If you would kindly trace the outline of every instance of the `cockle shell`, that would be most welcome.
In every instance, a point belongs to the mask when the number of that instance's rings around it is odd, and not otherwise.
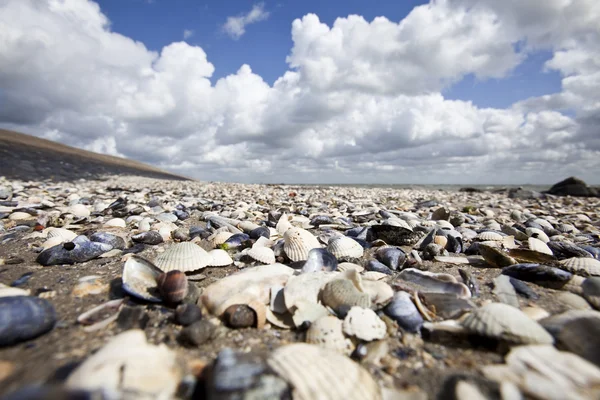
[[[360,292],[351,280],[345,279],[337,279],[327,283],[320,292],[320,298],[324,305],[329,307],[339,314],[343,314],[353,306],[357,306],[369,309],[371,302],[369,294]]]
[[[308,231],[301,228],[289,228],[284,235],[284,250],[286,255],[294,262],[308,259],[308,252],[312,249],[321,247],[317,238]]]
[[[165,273],[172,270],[179,270],[183,272],[189,272],[198,270],[206,267],[212,259],[210,255],[203,249],[194,243],[188,242],[183,242],[181,243],[173,244],[164,252],[156,257],[154,264]]]
[[[360,266],[360,265],[348,262],[338,263],[337,271],[343,272],[346,271],[350,269],[354,269],[359,273],[364,271],[364,267]]]
[[[218,231],[213,234],[206,239],[211,243],[213,247],[219,246],[226,242],[232,235],[234,234],[228,231]]]
[[[233,263],[232,259],[226,251],[221,249],[214,249],[207,253],[210,257],[208,264],[208,266],[215,267],[220,267],[229,265]]]
[[[77,238],[77,234],[67,229],[61,228],[48,228],[47,238],[49,239],[57,237],[61,238],[63,242],[65,242],[72,241],[76,236]]]
[[[316,344],[325,348],[330,349],[345,355],[350,355],[354,348],[352,341],[344,336],[342,329],[342,321],[334,316],[324,316],[313,322],[310,326],[306,333],[306,343]]]
[[[560,268],[581,276],[600,276],[600,261],[593,258],[583,257],[575,257],[560,261]]]
[[[529,249],[536,252],[552,256],[554,255],[552,251],[545,242],[537,238],[533,237],[529,237],[528,240]]]
[[[282,236],[286,233],[288,229],[292,228],[292,226],[290,222],[290,219],[286,213],[283,213],[280,218],[276,225],[276,229],[278,233]]]
[[[463,327],[474,333],[488,337],[505,340],[511,342],[527,344],[551,344],[555,341],[550,334],[540,325],[518,309],[509,305],[501,303],[490,303],[475,310],[465,317],[462,323]]]
[[[257,261],[264,264],[274,264],[276,261],[275,255],[272,249],[267,247],[252,247],[247,252],[248,256]]]
[[[348,258],[359,258],[363,256],[364,250],[362,246],[356,241],[346,236],[340,236],[330,240],[326,249],[333,254],[337,259]]]
[[[283,346],[274,351],[267,360],[268,365],[280,376],[290,384],[293,388],[292,396],[294,400],[332,399],[359,400],[382,400],[381,392],[378,384],[365,369],[347,357],[334,351],[314,345],[298,343]]]
[[[361,340],[370,341],[384,338],[386,334],[387,330],[385,323],[381,320],[373,310],[359,307],[352,307],[346,316],[343,322],[343,329],[344,333],[350,336],[353,336]]]
[[[476,236],[476,240],[483,241],[502,241],[504,236],[499,233],[491,231],[485,231],[480,233]]]

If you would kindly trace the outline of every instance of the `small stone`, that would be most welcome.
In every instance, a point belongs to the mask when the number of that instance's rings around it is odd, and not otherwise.
[[[257,322],[257,318],[256,314],[254,310],[248,306],[244,304],[237,304],[228,307],[223,314],[223,318],[227,325],[233,328],[245,328],[255,326]]]
[[[202,311],[197,305],[193,304],[181,304],[176,308],[175,313],[175,322],[183,326],[188,326],[202,319]]]
[[[206,320],[200,320],[182,329],[180,333],[178,338],[180,342],[187,345],[194,346],[199,346],[207,342],[212,339],[214,333],[216,328],[212,323]]]

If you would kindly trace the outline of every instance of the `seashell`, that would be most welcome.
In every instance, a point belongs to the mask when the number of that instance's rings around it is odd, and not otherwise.
[[[317,238],[309,232],[301,228],[290,228],[285,232],[284,237],[285,242],[284,245],[284,249],[285,253],[289,259],[295,262],[307,259],[309,251],[314,248],[321,248],[320,244]]]
[[[600,276],[600,261],[593,258],[581,257],[573,257],[559,262],[561,268],[568,271],[578,275],[585,276]]]
[[[520,307],[516,291],[510,281],[510,277],[504,275],[500,275],[493,280],[494,287],[493,292],[497,299],[501,302],[512,306],[516,308]]]
[[[358,258],[362,257],[364,250],[362,246],[352,238],[345,236],[339,236],[329,241],[327,248],[328,251],[334,255],[337,259]]]
[[[207,253],[210,258],[209,262],[208,262],[207,266],[216,267],[220,267],[229,265],[233,263],[232,259],[226,251],[221,249],[214,249]]]
[[[117,319],[121,308],[125,300],[126,299],[117,299],[106,302],[87,311],[78,316],[77,321],[80,325],[85,325],[84,330],[86,332],[93,332],[104,328]],[[106,316],[107,310],[110,314],[107,318]]]
[[[478,282],[476,278],[470,272],[465,269],[460,269],[459,267],[458,271],[463,281],[463,282],[469,289],[471,291],[472,297],[478,297],[480,293],[480,290]]]
[[[472,332],[482,336],[509,341],[510,342],[526,344],[551,344],[555,341],[550,334],[540,325],[518,309],[509,305],[501,303],[490,303],[471,312],[462,322],[463,327]]]
[[[161,297],[158,289],[157,278],[163,273],[155,265],[141,257],[133,255],[124,264],[122,276],[122,287],[125,292],[140,299],[155,302],[161,302]]]
[[[405,252],[401,249],[396,247],[389,247],[385,246],[378,249],[375,254],[377,260],[387,266],[394,271],[396,271],[403,265],[406,260],[406,256]]]
[[[257,325],[257,316],[255,312],[252,308],[245,304],[235,304],[228,307],[224,312],[222,316],[223,319],[228,326],[235,329],[252,327]]]
[[[508,255],[512,257],[518,261],[524,263],[544,263],[553,262],[557,259],[553,256],[546,254],[540,252],[527,249],[508,249]]]
[[[409,293],[402,291],[396,292],[391,301],[383,310],[385,314],[398,323],[398,325],[409,332],[414,333],[418,332],[423,324],[423,319],[417,308],[413,302]]]
[[[30,214],[26,212],[24,212],[16,211],[18,212],[14,212],[9,215],[9,220],[13,221],[17,221],[30,219],[34,217]]]
[[[529,237],[531,238],[528,238],[528,243],[529,249],[533,251],[551,256],[553,256],[553,253],[546,243],[539,239],[533,237]]]
[[[312,323],[306,333],[306,342],[312,344],[316,344],[320,346],[346,355],[350,355],[354,348],[352,341],[344,336],[342,329],[342,321],[334,316],[325,316],[318,319]]]
[[[227,239],[222,245],[221,243],[221,247],[228,250],[233,249],[235,249],[244,246],[245,243],[250,239],[248,235],[243,233],[238,233],[240,234],[234,234]]]
[[[85,218],[89,217],[91,213],[89,209],[84,205],[82,204],[75,204],[70,207],[69,206],[68,212],[74,215],[75,217],[80,218]]]
[[[73,264],[79,262],[84,262],[98,257],[104,253],[111,250],[112,246],[102,243],[92,242],[86,237],[81,235],[76,237],[73,241],[65,243],[61,246],[55,246],[47,249],[41,252],[35,260],[42,265],[46,266],[64,264]]]
[[[57,320],[57,316],[54,308],[51,303],[44,299],[31,296],[10,296],[8,297],[0,297],[0,320],[2,323],[0,326],[0,346],[7,346],[35,338],[52,330]]]
[[[213,248],[219,246],[223,244],[234,234],[228,231],[218,231],[213,234],[206,239],[212,244]]]
[[[47,237],[49,239],[57,237],[63,240],[61,241],[63,242],[67,242],[71,241],[77,237],[77,234],[67,229],[61,228],[48,228],[48,232]]]
[[[272,249],[267,247],[253,247],[248,250],[247,254],[253,259],[263,264],[274,264],[276,261],[275,255]]]
[[[373,310],[359,307],[352,307],[348,312],[344,320],[342,325],[344,333],[349,336],[353,336],[361,340],[368,341],[383,339],[387,332],[387,328],[385,324],[377,315]]]
[[[249,237],[256,240],[262,237],[267,238],[265,239],[270,239],[271,235],[270,229],[268,227],[260,226],[254,229],[248,233]]]
[[[391,301],[394,295],[394,291],[390,285],[385,282],[381,281],[376,281],[364,280],[362,282],[363,292],[368,294],[371,300],[371,308],[375,310],[379,310],[386,305]]]
[[[319,248],[312,248],[308,253],[306,261],[301,269],[301,273],[310,273],[320,271],[335,271],[338,265],[338,262],[335,256],[327,250]]]
[[[164,241],[163,237],[159,232],[155,231],[146,231],[132,236],[131,239],[135,242],[147,244],[152,245],[160,244]]]
[[[578,246],[568,242],[560,241],[551,241],[546,244],[551,250],[556,257],[560,259],[575,257],[593,257],[590,253]]]
[[[68,241],[60,237],[53,237],[48,239],[41,246],[43,250],[46,250],[55,246],[60,245]]]
[[[227,307],[233,304],[239,304],[250,301],[255,299],[265,304],[269,303],[270,293],[270,288],[275,285],[285,285],[289,278],[294,272],[293,268],[280,264],[274,264],[247,268],[225,277],[205,288],[201,297],[203,303],[211,314],[220,316]]]
[[[539,307],[535,306],[531,306],[527,307],[523,307],[522,312],[530,318],[535,321],[537,321],[541,320],[550,316],[549,312]]]
[[[97,243],[104,243],[108,245],[112,246],[113,249],[117,249],[124,250],[126,246],[125,240],[121,237],[110,233],[102,232],[96,232],[90,236],[90,240]]]
[[[361,266],[357,264],[348,262],[342,262],[344,263],[339,263],[337,267],[337,271],[344,272],[353,269],[360,273],[364,271],[364,267]]]
[[[423,235],[422,233],[405,227],[390,225],[374,225],[370,228],[376,238],[382,240],[389,245],[395,246],[412,245],[416,244]]]
[[[241,222],[237,224],[237,228],[238,228],[245,232],[249,234],[251,232],[256,229],[262,228],[258,225],[250,221],[241,221]],[[258,238],[258,236],[253,238],[254,239]],[[268,227],[267,230],[268,232]]]
[[[284,236],[288,229],[292,228],[292,226],[290,222],[290,217],[288,217],[284,212],[279,219],[276,225],[276,229],[279,234],[279,235]]]
[[[573,320],[566,323],[560,331],[557,340],[561,343],[561,347],[599,366],[600,366],[600,352],[597,351],[600,349],[600,319],[593,317],[582,317]]]
[[[329,307],[340,316],[345,316],[346,312],[353,306],[357,306],[365,308],[369,308],[371,304],[371,300],[369,294],[360,292],[351,280],[345,279],[335,279],[325,284],[320,292],[319,296],[323,304]]]
[[[168,272],[174,270],[178,270],[184,272],[191,272],[205,268],[211,260],[211,256],[206,251],[196,244],[189,242],[175,243],[165,250],[162,254],[158,255],[154,261],[155,265],[164,272]]]
[[[530,238],[534,238],[539,240],[545,243],[549,242],[550,240],[544,231],[540,229],[536,228],[535,228],[530,227],[526,228],[526,233]]]
[[[386,280],[390,278],[389,274],[373,271],[366,271],[368,272],[364,272],[361,276],[363,280],[371,280],[373,281]]]
[[[502,274],[521,280],[534,283],[541,286],[557,289],[559,289],[566,285],[572,278],[572,274],[557,268],[531,263],[529,264],[517,264],[507,267],[502,270]]]
[[[271,240],[264,237],[259,237],[252,246],[252,248],[265,247],[271,247],[276,243],[272,241]]]
[[[188,281],[184,272],[177,270],[171,270],[167,272],[159,275],[156,280],[159,292],[161,294],[161,298],[167,303],[172,304],[180,303],[188,295]]]
[[[200,308],[195,304],[183,303],[176,308],[174,318],[176,323],[183,326],[188,326],[202,319],[202,312]]]
[[[126,221],[121,218],[114,218],[109,220],[103,224],[106,227],[115,227],[126,228]]]
[[[454,319],[459,317],[467,312],[471,311],[475,306],[471,301],[460,298],[454,294],[448,293],[418,293],[418,297],[423,305],[436,316],[443,319]]]
[[[497,232],[491,231],[484,231],[477,234],[478,235],[474,238],[479,241],[499,241],[499,242],[503,241],[504,237],[503,235]]]
[[[287,312],[282,314],[276,313],[267,308],[266,311],[266,320],[272,325],[278,328],[288,330],[292,329],[296,327],[293,320],[291,315]],[[322,314],[325,315],[327,314]]]
[[[597,309],[600,309],[600,278],[595,277],[591,277],[585,279],[581,286],[583,293],[584,298],[592,305]]]
[[[105,390],[115,394],[119,397],[152,398],[161,399],[174,398],[184,376],[184,369],[175,352],[169,349],[164,343],[157,346],[147,343],[145,333],[138,329],[131,329],[124,332],[114,337],[97,352],[90,356],[71,373],[64,384],[67,388],[87,390]],[[152,364],[152,368],[147,367]]]
[[[0,297],[26,296],[30,296],[30,290],[28,289],[22,289],[15,287],[8,286],[0,283]]]
[[[316,272],[291,276],[288,280],[284,290],[284,294],[285,304],[288,311],[293,312],[298,302],[307,302],[315,304],[318,303],[319,293],[324,286],[330,281],[338,277],[340,275],[336,272],[318,271]]]
[[[306,301],[299,300],[295,302],[295,307],[292,318],[293,323],[296,328],[302,329],[308,327],[317,320],[322,317],[330,315],[330,313],[326,307],[319,303],[319,304]]]
[[[294,400],[309,400],[321,398],[333,399],[358,400],[368,399],[381,400],[382,395],[378,384],[365,369],[347,357],[337,352],[313,345],[298,343],[283,346],[274,351],[267,360],[268,366],[291,385],[293,389],[292,396]]]
[[[393,275],[393,271],[384,264],[376,260],[369,260],[369,261],[366,266],[366,270],[368,271],[372,271],[389,275]]]
[[[479,249],[479,253],[482,255],[486,262],[495,267],[500,268],[509,266],[517,263],[517,261],[501,250],[499,249],[482,244],[480,244]]]
[[[399,283],[400,285],[404,282],[408,282],[416,286],[420,292],[449,293],[455,294],[462,298],[471,298],[471,293],[467,286],[462,283],[458,283],[453,276],[446,274],[436,274],[425,271],[421,271],[413,268],[406,268],[398,276],[398,280],[393,283]]]

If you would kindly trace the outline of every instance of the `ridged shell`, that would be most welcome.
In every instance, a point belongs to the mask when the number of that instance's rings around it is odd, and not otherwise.
[[[76,236],[77,238],[77,234],[67,229],[61,228],[52,228],[48,230],[47,238],[49,239],[52,238],[57,237],[62,238],[63,242],[67,242],[72,241]]]
[[[346,271],[350,269],[354,269],[359,273],[364,271],[364,267],[360,266],[360,265],[348,262],[338,263],[337,271],[343,272]]]
[[[484,336],[493,338],[506,340],[512,342],[527,344],[551,344],[555,341],[550,334],[540,325],[518,309],[509,305],[501,303],[490,303],[479,308],[470,313],[462,322],[463,327],[474,333]]]
[[[366,293],[361,293],[350,280],[344,279],[336,279],[326,284],[321,291],[320,296],[323,304],[333,309],[337,313],[343,312],[344,308],[347,307],[357,306],[365,308],[369,308],[371,303],[370,296]]]
[[[234,234],[228,231],[218,231],[213,234],[206,239],[211,243],[213,247],[219,246],[226,242],[226,241]]]
[[[276,261],[275,255],[272,249],[267,247],[253,247],[248,250],[247,254],[253,259],[261,263],[266,264],[274,264]]]
[[[292,396],[294,400],[333,399],[358,400],[381,400],[382,397],[379,386],[369,373],[358,364],[347,357],[336,352],[313,345],[300,343],[283,346],[274,351],[267,362],[270,367],[293,387]]]
[[[187,242],[183,242],[172,245],[163,253],[157,256],[154,262],[157,267],[163,271],[166,272],[173,270],[179,270],[183,272],[189,272],[198,270],[206,267],[211,260],[211,256],[204,250],[200,247],[193,243]]]
[[[280,218],[276,225],[276,229],[278,233],[282,236],[286,233],[288,229],[292,228],[289,218],[286,213],[283,213]]]
[[[342,354],[350,355],[354,348],[352,341],[344,336],[342,329],[342,321],[334,316],[326,316],[320,318],[312,323],[306,333],[306,343],[315,344]]]
[[[560,268],[579,275],[586,276],[600,276],[600,261],[593,258],[581,257],[574,257],[564,260],[560,261]]]
[[[373,271],[366,271],[361,275],[364,280],[369,280],[374,281],[385,280],[390,278],[390,275],[381,272]]]
[[[485,231],[480,233],[476,236],[476,240],[483,241],[502,241],[504,236],[496,232],[490,231]]]
[[[221,249],[214,249],[207,253],[211,257],[207,266],[216,267],[220,267],[229,265],[233,263],[232,259],[226,251]]]
[[[552,251],[545,242],[541,240],[536,238],[530,237],[528,240],[529,249],[536,252],[549,255],[552,256],[554,255]]]
[[[364,250],[362,246],[356,241],[346,236],[340,236],[330,240],[326,249],[333,254],[337,259],[346,258],[359,258],[363,256]]]
[[[385,338],[387,330],[385,323],[381,320],[373,310],[359,307],[352,307],[346,316],[343,322],[343,329],[344,333],[350,336],[354,336],[360,340],[369,341]]]
[[[69,241],[57,236],[56,236],[46,240],[42,245],[43,250],[45,250]]]
[[[284,250],[287,256],[294,262],[308,259],[308,252],[312,249],[321,247],[317,238],[308,231],[301,228],[289,228],[284,235]]]
[[[317,272],[309,273],[291,276],[288,280],[284,290],[284,298],[286,307],[288,311],[292,312],[299,302],[307,302],[317,304],[320,291],[323,286],[340,275],[336,272],[319,271]]]

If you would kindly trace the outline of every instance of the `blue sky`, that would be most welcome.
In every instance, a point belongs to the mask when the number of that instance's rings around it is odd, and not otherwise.
[[[244,36],[234,41],[221,29],[228,16],[234,16],[248,11],[256,3],[236,0],[230,1],[164,0],[99,0],[102,11],[111,19],[112,30],[143,42],[149,49],[158,51],[172,42],[182,40],[184,29],[193,30],[193,35],[185,40],[189,43],[201,47],[206,51],[209,61],[216,66],[212,81],[236,72],[242,64],[247,64],[268,83],[272,84],[289,68],[285,60],[292,47],[291,28],[292,21],[309,13],[316,13],[321,21],[331,26],[336,19],[353,14],[360,15],[369,21],[378,16],[384,16],[393,22],[399,22],[416,6],[429,3],[425,1],[385,1],[367,2],[363,0],[339,0],[321,1],[317,0],[264,2],[264,7],[270,14],[268,19],[249,26]],[[531,55],[511,73],[508,79],[490,79],[478,80],[473,75],[469,75],[443,92],[446,98],[470,101],[481,107],[506,107],[523,98],[560,92],[561,76],[557,71],[544,71],[544,63],[553,56],[551,52],[540,51]]]
[[[208,181],[328,183],[366,183],[549,184],[573,175],[600,185],[600,2],[593,0],[433,0],[429,2],[348,0],[302,1],[90,0],[3,0],[0,9],[0,126],[97,152],[135,159],[177,173]]]

